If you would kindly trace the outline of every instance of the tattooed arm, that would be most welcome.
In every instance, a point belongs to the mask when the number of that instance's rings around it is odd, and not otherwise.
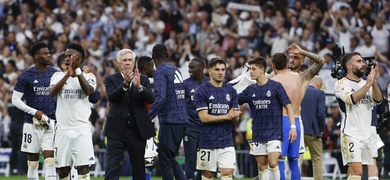
[[[325,61],[325,59],[316,54],[312,53],[302,49],[297,45],[295,44],[293,44],[288,48],[290,53],[293,53],[300,54],[309,58],[310,59],[315,61],[315,63],[308,69],[303,72],[300,73],[301,77],[302,85],[302,92],[304,96],[304,94],[308,86],[310,81],[321,69]]]

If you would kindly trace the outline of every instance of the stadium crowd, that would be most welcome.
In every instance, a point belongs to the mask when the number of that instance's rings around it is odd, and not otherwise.
[[[195,1],[185,0],[98,0],[94,1],[84,0],[0,0],[0,148],[12,147],[14,152],[19,152],[22,133],[23,113],[12,106],[11,99],[13,88],[20,73],[34,63],[28,52],[31,45],[36,42],[42,41],[48,44],[53,58],[53,67],[57,66],[57,58],[71,42],[79,43],[87,50],[84,65],[89,66],[97,81],[96,89],[100,97],[99,103],[91,105],[92,111],[90,120],[94,127],[93,136],[95,151],[105,147],[101,132],[108,110],[108,101],[103,81],[105,77],[117,71],[116,53],[121,49],[126,48],[132,49],[138,56],[151,56],[153,47],[159,43],[166,44],[170,53],[170,62],[180,69],[184,79],[188,78],[188,64],[191,59],[198,57],[209,60],[215,56],[227,61],[226,82],[238,77],[245,69],[244,65],[247,60],[259,56],[266,57],[268,66],[271,64],[271,55],[276,52],[287,52],[289,45],[294,43],[307,50],[316,53],[325,58],[325,63],[319,75],[324,81],[322,89],[327,93],[327,113],[325,129],[323,133],[323,150],[340,150],[340,130],[338,126],[341,117],[338,106],[333,95],[333,87],[336,81],[330,74],[336,58],[335,45],[343,46],[346,53],[357,51],[364,57],[375,57],[379,64],[380,70],[377,79],[382,92],[386,97],[389,83],[390,51],[389,45],[390,33],[390,2],[385,0],[260,0],[199,0]],[[247,149],[246,134],[246,120],[250,118],[249,111],[243,111],[240,124],[236,128],[235,137],[236,149]],[[384,156],[390,156],[390,137],[389,130],[382,125],[378,128],[385,145]],[[10,168],[18,170],[18,162],[27,162],[13,158]],[[384,161],[385,172],[390,171],[390,161]],[[307,60],[305,66],[309,67],[313,62]]]

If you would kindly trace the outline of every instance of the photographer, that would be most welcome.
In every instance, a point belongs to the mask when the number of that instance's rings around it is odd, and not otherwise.
[[[370,119],[372,118],[371,103],[380,104],[382,99],[382,95],[375,78],[378,73],[378,66],[374,65],[371,68],[366,80],[362,79],[366,72],[367,65],[365,61],[358,52],[354,52],[345,55],[341,61],[341,66],[347,73],[345,77],[337,81],[334,88],[335,94],[340,106],[342,112],[341,131],[341,144],[343,163],[348,164],[351,171],[348,179],[355,180],[360,180],[362,175],[362,164],[373,164],[370,149],[371,144],[368,138],[372,135],[372,130],[363,130],[372,125]]]

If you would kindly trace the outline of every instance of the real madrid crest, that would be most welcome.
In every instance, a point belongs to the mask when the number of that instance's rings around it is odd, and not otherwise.
[[[232,100],[231,99],[229,94],[226,94],[226,100],[228,101]]]
[[[24,143],[23,145],[23,149],[24,147],[25,149],[28,147],[27,143]]]
[[[266,96],[269,97],[271,96],[271,91],[269,89],[266,93]]]

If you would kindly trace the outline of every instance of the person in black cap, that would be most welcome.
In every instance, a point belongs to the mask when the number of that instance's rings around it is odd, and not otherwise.
[[[180,165],[175,159],[176,157],[187,126],[188,120],[185,97],[185,89],[183,81],[183,78],[179,69],[170,64],[168,51],[166,46],[162,44],[158,44],[153,47],[152,53],[152,57],[155,62],[157,68],[154,74],[154,90],[155,100],[152,106],[149,114],[151,119],[154,119],[158,114],[159,123],[160,125],[158,137],[159,141],[158,150],[158,157],[162,175],[162,179],[165,180],[182,179],[186,179],[186,178]]]
[[[55,119],[55,109],[56,97],[51,97],[49,94],[50,79],[57,70],[54,68],[49,66],[52,58],[47,45],[41,41],[31,46],[30,53],[36,64],[23,72],[18,78],[12,96],[12,104],[19,109],[25,112],[23,130],[24,135],[22,141],[21,151],[28,153],[27,158],[28,156],[27,167],[28,165],[27,178],[30,180],[39,180],[38,172],[39,162],[39,153],[42,151],[46,168],[45,173],[45,180],[56,180],[56,175],[54,153],[54,145],[53,141],[54,133],[54,122],[49,123],[48,119]]]

